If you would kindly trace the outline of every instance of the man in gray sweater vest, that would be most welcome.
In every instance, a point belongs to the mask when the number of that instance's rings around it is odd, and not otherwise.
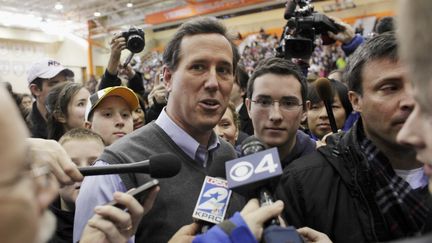
[[[222,163],[235,157],[235,151],[228,143],[218,138],[212,130],[224,113],[228,103],[234,80],[234,75],[239,56],[236,46],[228,36],[226,28],[214,18],[200,18],[184,23],[179,29],[167,45],[163,57],[164,64],[163,74],[164,82],[169,93],[169,98],[166,106],[157,120],[129,134],[108,147],[95,165],[102,165],[118,163],[130,163],[147,159],[152,155],[168,152],[175,154],[182,163],[182,170],[174,177],[160,180],[160,192],[151,211],[144,217],[136,234],[136,242],[166,242],[182,226],[192,222],[192,213],[204,179],[212,163]],[[144,174],[125,174],[89,177],[85,178],[77,200],[74,229],[74,242],[78,239],[87,220],[92,216],[94,207],[111,201],[113,191],[125,191],[149,181],[150,177]],[[243,206],[244,202],[242,198],[233,196],[230,201],[227,214],[228,217]]]

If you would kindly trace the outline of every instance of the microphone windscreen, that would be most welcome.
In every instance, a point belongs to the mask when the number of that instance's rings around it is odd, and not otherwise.
[[[330,82],[330,80],[326,78],[318,78],[314,83],[317,93],[321,100],[330,104],[332,103],[333,99],[333,94]]]
[[[242,154],[243,156],[253,154],[266,149],[265,145],[256,137],[255,136],[251,136],[247,138],[242,142],[241,147]]]
[[[162,153],[164,154],[154,155],[149,158],[150,170],[150,175],[154,178],[165,178],[172,177],[178,174],[178,173],[181,169],[181,163],[178,158],[174,155],[170,153]]]
[[[213,161],[209,167],[207,175],[213,177],[217,178],[221,178],[226,179],[226,175],[225,162],[233,159],[233,155],[230,153],[226,153],[219,156],[218,157],[218,158]]]
[[[294,16],[294,13],[297,5],[295,0],[288,0],[286,3],[285,7],[284,18],[285,19],[287,20]]]

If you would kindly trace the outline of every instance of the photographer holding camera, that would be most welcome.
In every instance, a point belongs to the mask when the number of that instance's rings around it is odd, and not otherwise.
[[[121,81],[118,75],[124,74],[128,80],[127,86],[140,95],[144,95],[145,90],[143,85],[143,81],[142,74],[134,70],[130,64],[125,65],[121,65],[120,62],[121,52],[127,48],[127,41],[125,37],[131,36],[125,33],[131,32],[130,31],[119,34],[116,34],[110,42],[111,54],[109,59],[108,64],[99,86],[99,90],[109,87],[121,85]],[[142,47],[141,52],[144,47],[144,38],[142,38]]]
[[[106,71],[102,77],[101,82],[99,86],[99,90],[109,87],[122,85],[122,82],[119,76],[126,76],[127,80],[127,87],[133,90],[139,99],[140,107],[133,112],[134,130],[149,122],[157,117],[162,109],[166,104],[166,98],[154,99],[152,105],[146,110],[144,99],[145,95],[145,90],[143,82],[143,78],[141,73],[133,69],[129,63],[133,55],[142,51],[145,45],[144,32],[140,29],[132,27],[127,31],[123,32],[114,36],[110,43],[111,53]],[[131,52],[124,64],[120,63],[121,52],[126,49],[127,49]]]

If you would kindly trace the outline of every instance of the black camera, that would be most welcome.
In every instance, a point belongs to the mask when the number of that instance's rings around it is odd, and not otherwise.
[[[126,48],[132,52],[133,53],[137,53],[141,52],[144,48],[145,46],[145,42],[144,31],[141,29],[133,27],[132,27],[127,31],[122,32],[122,37],[124,37],[126,41]]]
[[[287,21],[281,40],[280,45],[277,49],[278,53],[278,56],[286,58],[294,58],[309,59],[313,52],[315,47],[314,41],[315,42],[317,36],[321,35],[321,37],[327,36],[328,31],[335,33],[341,32],[340,31],[339,27],[330,19],[325,15],[314,11],[314,7],[310,4],[310,0],[287,0],[284,16]],[[298,4],[299,8],[297,11],[296,9]],[[322,43],[326,45],[331,43]]]

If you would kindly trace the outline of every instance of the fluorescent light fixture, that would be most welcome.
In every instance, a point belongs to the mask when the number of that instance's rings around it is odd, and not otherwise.
[[[57,2],[54,7],[56,10],[62,10],[63,9],[63,5],[59,2]]]
[[[0,26],[5,26],[16,27],[20,28],[41,30],[46,33],[59,36],[63,36],[68,33],[72,34],[77,35],[79,30],[86,29],[86,23],[78,23],[70,20],[66,21],[61,21],[48,19],[37,16],[33,14],[25,14],[13,13],[0,10]],[[85,37],[85,34],[81,35]]]
[[[96,17],[100,17],[101,15],[101,13],[99,12],[94,12],[94,16]]]
[[[133,3],[132,2],[128,2],[126,6],[129,8],[132,8],[133,7]]]

